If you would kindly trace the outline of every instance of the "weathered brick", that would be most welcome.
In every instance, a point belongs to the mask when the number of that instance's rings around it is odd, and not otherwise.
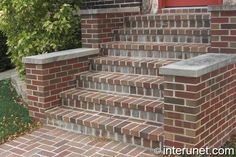
[[[185,103],[184,99],[174,98],[169,97],[165,97],[164,99],[165,103],[175,104],[184,105]]]

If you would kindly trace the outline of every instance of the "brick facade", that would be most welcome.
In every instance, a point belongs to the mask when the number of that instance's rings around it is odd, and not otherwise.
[[[27,63],[25,64],[26,68],[26,78],[28,98],[28,107],[30,112],[30,116],[40,120],[45,121],[46,117],[45,116],[45,110],[61,105],[61,101],[59,97],[60,92],[67,90],[76,86],[76,82],[74,74],[85,71],[89,70],[89,65],[88,58],[92,56],[86,56],[82,57],[75,58],[62,60],[44,64],[39,64]]]

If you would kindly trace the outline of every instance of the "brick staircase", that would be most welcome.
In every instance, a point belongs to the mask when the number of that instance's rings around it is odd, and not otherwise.
[[[124,28],[113,30],[114,42],[105,43],[101,44],[101,50],[102,56],[91,59],[91,66],[90,71],[80,73],[75,75],[77,82],[77,87],[63,92],[60,94],[62,101],[62,106],[50,109],[46,111],[47,119],[48,124],[73,131],[91,135],[98,136],[146,147],[156,148],[159,147],[160,142],[164,142],[163,114],[164,96],[163,90],[164,86],[164,77],[159,75],[159,69],[160,67],[177,61],[181,59],[187,59],[208,52],[210,40],[210,15],[204,7],[197,9],[165,9],[156,15],[139,15],[131,17],[125,17],[125,23]]]

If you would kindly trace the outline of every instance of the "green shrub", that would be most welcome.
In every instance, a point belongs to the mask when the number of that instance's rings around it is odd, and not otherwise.
[[[80,5],[80,0],[15,0],[0,0],[0,7],[3,12],[0,18],[0,28],[7,36],[8,40],[9,52],[11,55],[11,60],[16,66],[18,73],[22,76],[24,76],[24,66],[22,63],[22,57],[34,55],[56,51],[65,49],[69,49],[73,48],[80,47],[80,19],[77,13]]]
[[[12,68],[11,62],[8,55],[7,54],[7,50],[8,50],[6,42],[7,42],[6,36],[0,31],[0,72],[8,69]]]

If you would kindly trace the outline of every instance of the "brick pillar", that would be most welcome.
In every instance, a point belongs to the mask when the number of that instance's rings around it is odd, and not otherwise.
[[[209,9],[211,12],[211,47],[210,52],[217,53],[236,53],[236,6],[226,5],[228,6],[219,6],[209,7]]]
[[[89,65],[88,58],[93,56],[88,54],[97,54],[99,50],[91,50],[91,49],[87,51],[83,49],[82,51],[80,49],[76,50],[72,50],[52,53],[56,57],[52,57],[52,54],[47,54],[29,57],[24,57],[23,62],[25,63],[26,71],[26,79],[27,91],[28,105],[30,116],[36,119],[43,121],[45,120],[45,116],[44,111],[51,108],[61,105],[61,102],[59,96],[60,92],[67,90],[76,86],[76,81],[74,75],[75,74],[83,71],[87,71],[89,69]],[[83,51],[84,54],[79,55]]]
[[[236,55],[233,56],[233,62],[231,59],[232,55],[211,54],[207,54],[191,59],[175,63],[162,68],[160,72],[165,75],[165,79],[166,83],[164,93],[164,119],[165,141],[165,145],[170,146],[174,146],[179,148],[198,147],[218,147],[224,144],[225,141],[229,139],[230,136],[233,132],[236,126],[236,92],[235,94],[236,86]]]
[[[111,42],[113,37],[111,32],[115,29],[123,28],[124,26],[124,17],[127,16],[132,16],[138,14],[139,14],[140,10],[139,8],[115,8],[113,9],[101,9],[81,10],[80,15],[81,13],[81,18],[82,38],[82,47],[87,48],[99,48],[101,43],[107,42]]]

